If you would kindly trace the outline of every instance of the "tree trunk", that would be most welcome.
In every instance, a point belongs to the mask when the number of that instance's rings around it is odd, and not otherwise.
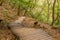
[[[51,23],[52,27],[54,23],[54,14],[55,6],[56,0],[54,0],[52,10],[52,25]]]

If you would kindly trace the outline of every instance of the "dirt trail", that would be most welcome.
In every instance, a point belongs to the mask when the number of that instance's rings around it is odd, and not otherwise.
[[[17,27],[12,29],[13,30],[13,34],[14,33],[18,36],[19,36],[20,39],[25,40],[57,40],[55,39],[51,36],[45,31],[42,29],[29,28],[21,28]]]

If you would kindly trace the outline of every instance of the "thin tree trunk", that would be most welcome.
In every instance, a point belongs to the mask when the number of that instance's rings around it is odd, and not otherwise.
[[[54,13],[55,7],[56,0],[54,0],[53,6],[52,9],[52,25],[51,23],[52,27],[54,23],[54,15],[55,11]]]
[[[20,16],[20,6],[19,4],[18,9],[17,15]]]

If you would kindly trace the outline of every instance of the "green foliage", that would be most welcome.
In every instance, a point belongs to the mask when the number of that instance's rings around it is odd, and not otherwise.
[[[20,3],[19,0],[10,0],[12,6],[13,3],[14,7],[18,7]]]
[[[60,20],[58,21],[56,21],[55,25],[59,27],[60,27]]]
[[[49,1],[45,0],[9,0],[11,5],[12,5],[16,8],[18,8],[19,5],[22,10],[26,10],[26,15],[34,18],[42,22],[51,24],[52,20],[52,9],[53,5],[52,5],[54,0],[47,0]],[[54,11],[54,15],[55,19],[56,19],[58,11],[59,11],[60,11],[59,8],[60,10],[60,6],[59,3],[60,5],[60,0],[57,0],[55,6]],[[57,19],[54,24],[56,25],[60,25],[60,20],[59,22],[60,19]]]

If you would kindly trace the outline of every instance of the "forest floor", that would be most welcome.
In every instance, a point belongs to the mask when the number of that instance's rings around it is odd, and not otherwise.
[[[15,20],[18,16],[17,17],[15,15],[16,14],[16,10],[10,8],[8,8],[4,6],[0,6],[0,20],[5,20],[6,22],[9,22]],[[16,36],[6,27],[6,23],[0,23],[0,40],[17,40]],[[56,38],[55,39],[60,40],[60,29],[50,28],[51,30],[49,30],[49,27],[47,27],[47,29],[45,29],[47,32],[50,33],[50,35],[51,35]],[[46,27],[46,24],[43,24],[45,28]],[[13,17],[12,19],[11,17]],[[50,32],[49,31],[50,31]],[[54,32],[54,33],[53,33]]]
[[[15,11],[12,9],[8,7],[4,6],[0,6],[0,20],[3,20],[2,24],[0,21],[0,40],[17,40],[16,36],[7,28],[6,22],[10,22],[10,21],[14,20],[14,16],[13,18],[11,17],[15,15],[16,11]]]

